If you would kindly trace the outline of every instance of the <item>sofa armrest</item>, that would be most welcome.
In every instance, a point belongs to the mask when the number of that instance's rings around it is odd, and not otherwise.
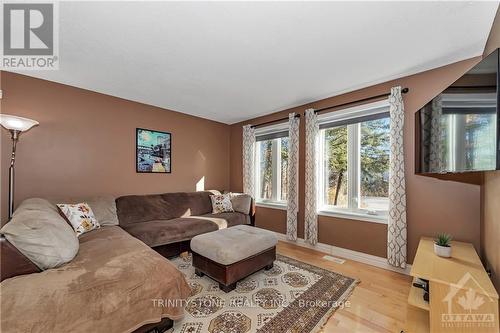
[[[38,267],[25,256],[13,245],[2,235],[0,237],[0,258],[1,262],[0,273],[0,282],[5,279],[21,275],[35,273],[42,271]]]

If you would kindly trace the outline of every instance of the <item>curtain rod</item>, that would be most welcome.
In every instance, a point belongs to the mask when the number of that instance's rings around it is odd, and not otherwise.
[[[370,97],[358,100],[332,106],[326,107],[319,109],[315,110],[315,113],[317,113],[330,109],[359,103],[371,100],[389,96],[391,94],[389,93],[379,95]],[[266,122],[260,124],[252,125],[250,126],[253,128],[270,124],[283,121],[288,119],[288,117],[283,117],[285,118],[282,118]],[[404,94],[408,93],[409,92],[409,88],[404,88],[400,91]],[[301,114],[297,114],[296,113],[295,118],[300,118]]]
[[[334,108],[342,107],[354,104],[360,103],[371,100],[389,96],[391,94],[389,93],[384,93],[386,94],[382,94],[354,101],[349,102],[331,106],[318,109],[313,112],[317,113]],[[408,93],[409,92],[409,88],[404,88],[400,91],[404,94]]]
[[[283,118],[282,118],[270,121],[265,122],[260,124],[252,125],[251,124],[251,128],[255,128],[261,126],[270,124],[290,119],[287,117]],[[296,113],[295,118],[300,118],[301,115]]]

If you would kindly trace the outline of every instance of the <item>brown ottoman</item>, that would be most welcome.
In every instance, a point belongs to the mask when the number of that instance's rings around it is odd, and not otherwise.
[[[236,286],[236,282],[258,271],[263,268],[271,269],[276,258],[276,247],[277,239],[273,232],[245,225],[240,225],[233,227],[219,230],[195,236],[191,241],[191,249],[193,253],[193,265],[198,276],[207,275],[218,282],[220,289],[226,292],[233,290]]]

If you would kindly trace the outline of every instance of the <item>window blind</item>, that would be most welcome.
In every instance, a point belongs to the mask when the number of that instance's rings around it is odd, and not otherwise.
[[[278,131],[267,133],[260,134],[256,134],[256,141],[263,141],[275,139],[280,138],[288,137],[290,135],[289,134],[288,130],[278,130]]]
[[[320,129],[324,129],[336,127],[349,125],[368,121],[381,119],[390,117],[389,111],[385,112],[384,112],[372,114],[361,116],[343,119],[325,122],[320,124],[319,127]]]

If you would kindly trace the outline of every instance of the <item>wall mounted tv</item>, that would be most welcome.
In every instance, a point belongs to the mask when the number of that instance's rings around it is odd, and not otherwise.
[[[497,49],[432,100],[416,113],[416,173],[456,173],[495,170],[500,170],[500,147],[499,78],[499,49]]]

